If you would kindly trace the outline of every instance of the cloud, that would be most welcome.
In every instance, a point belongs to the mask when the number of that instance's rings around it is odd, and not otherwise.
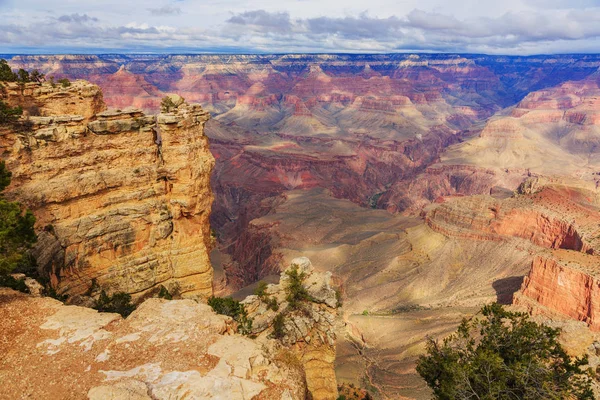
[[[317,35],[335,35],[341,37],[350,39],[371,38],[385,38],[390,36],[399,34],[403,24],[401,20],[394,16],[387,18],[377,18],[369,17],[365,12],[357,17],[345,17],[341,18],[323,17],[307,19],[304,23],[309,33]]]
[[[181,8],[167,5],[166,5],[159,8],[148,8],[148,11],[153,15],[158,16],[180,15],[182,12]]]
[[[564,8],[566,1],[551,0],[554,8],[542,8],[526,12],[509,11],[495,16],[457,16],[452,14],[415,9],[402,15],[374,16],[367,12],[335,16],[329,15],[299,18],[286,11],[253,10],[236,13],[222,12],[221,22],[212,26],[196,23],[194,18],[172,5],[148,9],[151,15],[182,15],[169,21],[172,25],[155,25],[138,14],[133,14],[139,21],[121,20],[119,24],[106,17],[105,11],[84,13],[40,14],[34,18],[0,17],[0,53],[9,49],[34,47],[73,48],[147,49],[158,51],[171,48],[198,50],[217,49],[247,52],[371,52],[422,51],[524,54],[555,52],[598,51],[600,47],[600,7],[577,9]],[[573,0],[586,5],[600,3],[600,0]],[[190,22],[188,26],[182,23],[187,17]],[[529,2],[542,0],[523,0]]]
[[[292,25],[289,14],[285,12],[271,13],[264,10],[255,10],[237,14],[228,19],[226,22],[230,24],[248,26],[254,26],[268,31],[283,32],[289,33],[291,31]]]
[[[57,18],[59,22],[64,22],[71,23],[71,22],[79,24],[91,22],[97,22],[98,20],[97,18],[91,17],[86,14],[80,14],[74,13],[76,14],[67,15],[63,15]]]

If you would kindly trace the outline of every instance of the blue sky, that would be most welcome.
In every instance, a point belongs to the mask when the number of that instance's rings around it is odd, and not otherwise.
[[[536,54],[547,53],[600,52],[600,0],[445,0],[347,0],[341,1],[319,0],[256,0],[251,2],[238,0],[144,0],[93,0],[45,0],[0,0],[0,53],[185,52],[394,52],[417,51],[483,53],[492,54]]]

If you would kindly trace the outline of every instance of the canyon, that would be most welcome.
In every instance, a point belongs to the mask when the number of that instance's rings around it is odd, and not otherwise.
[[[34,133],[27,143],[15,135],[3,148],[3,157],[14,174],[9,196],[23,202],[38,215],[42,247],[56,252],[40,252],[41,265],[55,275],[59,289],[82,296],[92,280],[147,298],[161,283],[190,297],[204,298],[213,293],[244,299],[261,279],[271,284],[275,295],[281,272],[299,257],[308,256],[316,274],[331,274],[331,284],[339,288],[343,302],[335,328],[336,344],[316,349],[318,357],[334,363],[337,380],[365,387],[378,398],[429,398],[430,392],[414,371],[415,359],[423,352],[425,336],[442,337],[452,332],[463,317],[471,316],[485,303],[499,301],[563,327],[578,355],[599,338],[597,272],[600,232],[598,99],[600,95],[599,55],[513,57],[466,55],[322,55],[168,55],[10,56],[13,68],[38,69],[50,76],[89,80],[92,84],[74,82],[69,96],[80,96],[76,104],[61,104],[53,91],[32,96],[10,87],[8,101],[35,105],[43,116],[30,116]],[[156,121],[144,113],[158,112],[161,98],[176,92],[187,100],[172,115],[160,113]],[[161,133],[164,165],[159,161],[150,128],[157,125]],[[294,343],[303,360],[311,360],[313,342]],[[76,189],[60,183],[61,174],[79,182],[68,171],[82,177]],[[250,298],[247,304],[258,316],[266,313],[262,304]],[[334,375],[317,364],[313,377]],[[96,165],[108,165],[99,177],[90,173]],[[55,109],[71,116],[48,119]],[[114,243],[118,246],[105,249],[98,243]],[[98,148],[92,158],[85,149]],[[335,391],[327,386],[324,399]],[[104,112],[104,103],[115,110]]]

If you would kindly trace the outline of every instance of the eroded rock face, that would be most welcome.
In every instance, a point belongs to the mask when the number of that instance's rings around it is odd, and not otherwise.
[[[136,400],[193,398],[198,399],[226,399],[239,400],[262,399],[300,400],[305,398],[306,387],[302,369],[290,363],[257,342],[234,333],[235,327],[231,318],[215,314],[209,306],[190,300],[174,300],[148,299],[124,321],[118,314],[99,313],[91,309],[66,305],[49,298],[35,298],[7,289],[0,289],[0,311],[4,317],[0,329],[1,342],[0,379],[3,383],[2,398],[17,398],[26,394],[32,398],[60,398],[102,400],[109,399],[125,399]]]
[[[515,304],[528,306],[531,311],[544,314],[554,313],[587,323],[593,331],[600,331],[600,285],[598,263],[597,257],[570,252],[560,251],[534,257],[531,270],[525,278],[521,291],[515,298]]]
[[[209,296],[212,292],[212,270],[208,256],[210,245],[210,228],[208,219],[213,198],[209,180],[214,163],[203,128],[210,115],[198,105],[180,104],[172,113],[147,116],[139,110],[131,108],[99,112],[96,106],[101,95],[97,86],[78,82],[65,92],[78,115],[52,115],[53,110],[72,110],[68,107],[63,109],[65,97],[46,96],[46,90],[54,93],[47,83],[32,90],[30,97],[41,104],[46,116],[29,118],[30,124],[22,131],[5,130],[0,141],[2,156],[13,175],[12,183],[6,192],[8,197],[19,201],[33,211],[36,216],[40,239],[34,253],[43,272],[49,275],[59,291],[74,295],[86,293],[94,279],[98,286],[109,291],[124,291],[139,297],[162,284],[172,292],[180,292],[184,297]],[[73,94],[74,89],[84,93],[97,93],[84,102]]]
[[[473,196],[443,199],[440,204],[431,205],[426,213],[425,220],[432,229],[445,235],[470,239],[500,241],[513,237],[525,239],[540,247],[552,249],[565,249],[592,254],[598,253],[597,224],[600,219],[595,210],[593,203],[580,204],[568,194],[547,186],[538,193],[504,199],[495,199],[490,196]]]
[[[276,311],[269,308],[264,300],[255,295],[248,296],[243,302],[250,317],[254,319],[253,330],[263,340],[273,334],[274,321],[278,315],[284,315],[279,341],[286,348],[290,349],[294,356],[298,358],[304,369],[308,389],[313,399],[320,400],[337,399],[337,386],[334,368],[336,335],[335,329],[338,301],[335,291],[332,287],[331,272],[321,273],[315,271],[309,259],[305,257],[299,257],[292,260],[291,264],[281,275],[279,284],[268,286],[266,292],[269,297],[276,300],[279,306]],[[296,269],[300,275],[304,277],[302,285],[311,297],[311,301],[305,301],[296,309],[292,309],[287,301],[287,296],[289,292],[290,278],[288,274],[292,269]]]
[[[4,82],[2,97],[10,106],[22,106],[26,115],[37,116],[71,116],[76,115],[89,119],[105,108],[103,93],[99,87],[82,80],[77,80],[66,86],[59,84],[52,85],[48,84],[40,85],[36,83],[19,84],[14,82]]]

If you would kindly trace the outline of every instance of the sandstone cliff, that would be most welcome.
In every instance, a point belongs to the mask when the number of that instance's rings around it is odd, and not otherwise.
[[[520,293],[515,298],[515,304],[528,306],[532,312],[545,314],[556,314],[587,323],[593,331],[600,331],[600,286],[598,262],[598,257],[564,251],[556,251],[551,253],[538,256],[534,258],[531,270],[525,279]]]
[[[13,82],[1,82],[0,97],[10,105],[23,107],[26,115],[32,114],[44,116],[63,115],[78,115],[87,120],[105,109],[105,105],[102,92],[98,86],[80,80],[71,83],[69,86],[31,83],[21,84]]]
[[[49,298],[35,298],[7,289],[0,289],[0,312],[4,321],[0,326],[0,354],[0,380],[2,384],[0,399],[30,398],[43,399],[83,399],[100,400],[111,399],[160,400],[189,398],[198,399],[267,400],[304,400],[306,388],[303,371],[280,354],[271,351],[255,341],[234,333],[235,327],[232,318],[215,314],[209,306],[190,300],[174,300],[148,299],[124,321],[118,314],[100,313],[88,308],[68,306]]]
[[[214,163],[203,128],[210,115],[198,105],[190,105],[177,98],[178,106],[170,113],[148,116],[136,109],[103,111],[102,95],[98,87],[79,80],[68,88],[29,84],[22,95],[19,87],[8,85],[4,96],[12,103],[23,102],[37,105],[40,116],[29,116],[21,130],[4,129],[0,138],[1,155],[13,175],[12,183],[6,192],[8,197],[19,200],[36,214],[39,240],[34,252],[40,269],[51,277],[58,290],[72,295],[83,294],[89,290],[93,279],[101,288],[131,293],[137,298],[161,285],[184,296],[209,296],[212,292],[212,270],[208,256],[210,245],[210,228],[208,219],[213,198],[209,181]]]

